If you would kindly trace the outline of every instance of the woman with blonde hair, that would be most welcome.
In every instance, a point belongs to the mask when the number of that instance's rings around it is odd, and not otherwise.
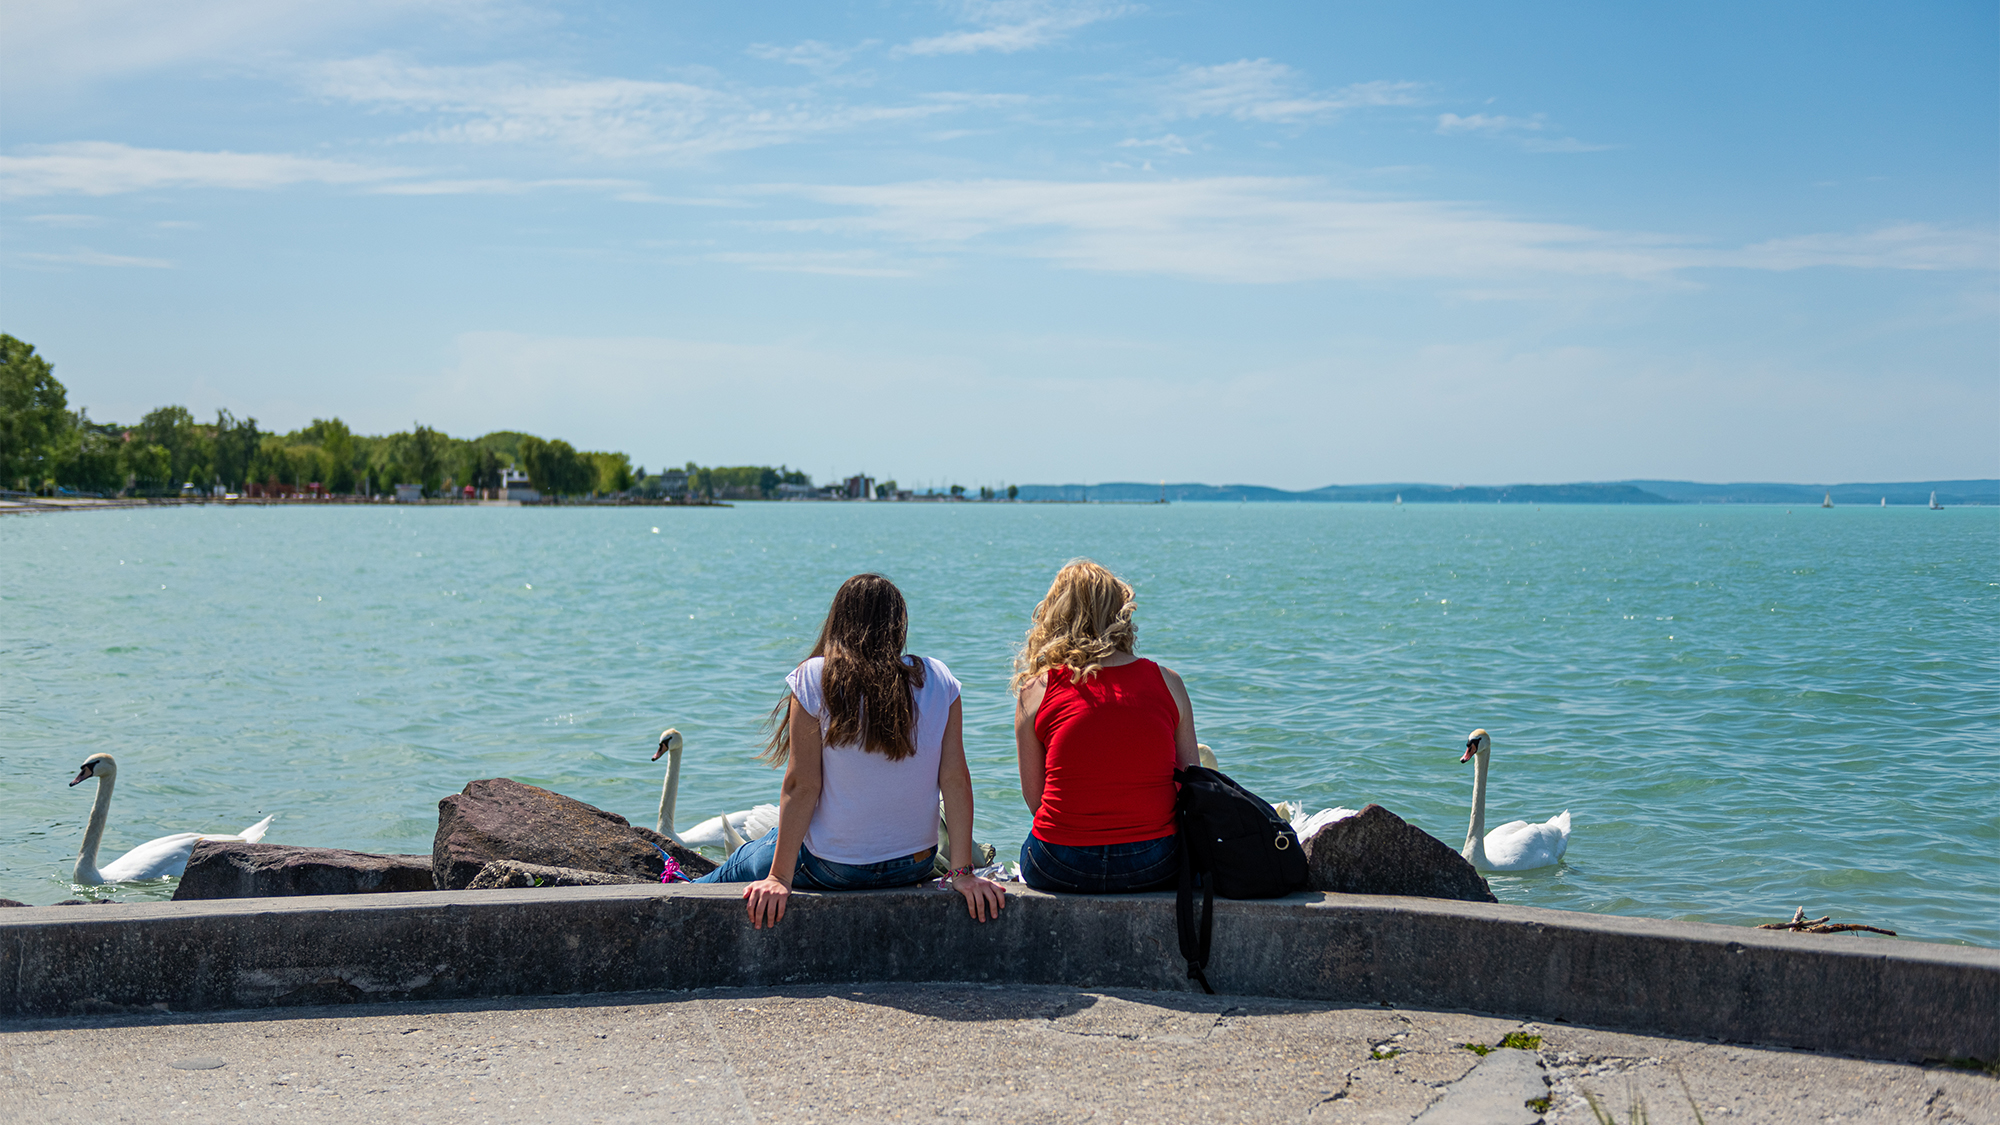
[[[964,897],[975,921],[995,917],[1004,904],[1003,888],[972,873],[973,796],[963,744],[960,686],[942,662],[903,653],[909,627],[905,599],[888,578],[866,573],[848,579],[836,592],[812,654],[787,677],[788,693],[773,711],[774,729],[766,757],[785,767],[778,828],[744,845],[700,882],[749,883],[743,895],[753,927],[774,926],[783,918],[792,889],[839,890],[905,886],[925,880],[934,868],[941,798],[950,846],[950,885]]]
[[[1022,878],[1034,889],[1078,893],[1162,890],[1178,879],[1174,769],[1199,763],[1191,702],[1179,675],[1134,653],[1133,588],[1098,563],[1079,558],[1062,568],[1036,610],[1012,680],[1017,697],[1015,728],[1022,795],[1034,815],[1033,828],[1021,851]]]

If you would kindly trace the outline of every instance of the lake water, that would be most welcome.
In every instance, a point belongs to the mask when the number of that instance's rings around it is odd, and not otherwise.
[[[2000,510],[1887,508],[1235,505],[748,504],[731,509],[592,509],[211,507],[0,519],[0,895],[41,904],[63,899],[94,786],[65,787],[86,754],[111,751],[121,768],[104,855],[175,830],[231,831],[275,812],[270,842],[428,853],[438,799],[477,777],[512,776],[652,824],[662,768],[647,761],[663,726],[687,735],[680,823],[776,798],[777,775],[752,760],[784,674],[807,651],[836,584],[860,569],[888,573],[911,599],[913,650],[945,660],[962,681],[980,838],[1013,852],[1030,822],[1017,789],[1006,678],[1030,610],[1063,560],[1090,555],[1138,587],[1140,651],[1182,672],[1223,769],[1266,797],[1322,805],[1379,802],[1457,848],[1464,837],[1473,773],[1457,762],[1469,729],[1492,731],[1491,824],[1571,810],[1577,827],[1562,867],[1490,880],[1504,903],[1738,924],[1789,918],[1794,906],[1928,940],[2000,945],[2000,748]],[[118,898],[166,898],[171,885],[117,887]]]

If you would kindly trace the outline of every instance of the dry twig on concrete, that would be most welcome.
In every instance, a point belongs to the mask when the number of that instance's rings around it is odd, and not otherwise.
[[[1897,936],[1896,931],[1860,924],[1830,924],[1831,915],[1813,920],[1806,919],[1803,907],[1798,907],[1790,922],[1761,924],[1755,928],[1820,934],[1829,933],[1862,931],[1890,936]]]

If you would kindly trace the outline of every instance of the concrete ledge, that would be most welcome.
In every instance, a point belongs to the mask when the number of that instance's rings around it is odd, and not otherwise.
[[[1188,991],[1176,946],[1172,895],[1065,897],[1014,890],[998,922],[972,923],[958,895],[926,889],[799,896],[777,929],[757,932],[745,922],[737,888],[678,885],[556,888],[234,900],[0,911],[0,1017],[64,1015],[161,1006],[176,1012],[285,1005],[825,983],[955,981]],[[2000,1057],[2000,951],[1859,937],[1810,935],[1415,898],[1306,894],[1262,902],[1218,902],[1212,980],[1225,993],[1490,1012],[1523,1018],[1906,1060]]]

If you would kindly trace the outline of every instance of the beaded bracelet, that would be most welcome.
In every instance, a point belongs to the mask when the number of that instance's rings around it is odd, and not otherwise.
[[[954,881],[958,876],[965,875],[969,876],[974,874],[974,869],[969,865],[952,869],[944,878],[946,882]]]

